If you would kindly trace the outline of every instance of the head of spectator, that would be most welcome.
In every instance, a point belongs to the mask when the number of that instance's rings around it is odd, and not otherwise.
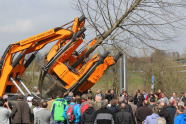
[[[165,107],[165,103],[164,102],[160,102],[158,107],[160,108],[160,109]]]
[[[18,94],[18,99],[21,100],[25,99],[24,98],[24,95],[20,94],[19,96]]]
[[[175,92],[173,92],[173,98],[176,98],[177,97]]]
[[[150,94],[154,94],[154,93],[153,89],[150,93]]]
[[[43,103],[42,101],[41,107],[43,108],[47,108],[48,104],[48,103],[44,101]]]
[[[118,96],[113,94],[113,98],[111,99],[115,99],[118,100]]]
[[[128,100],[131,104],[134,100],[133,97],[130,96],[128,99]]]
[[[141,93],[138,93],[137,95],[137,99],[138,98],[142,96]]]
[[[173,106],[174,105],[174,101],[171,99],[169,99],[169,106]]]
[[[8,100],[8,95],[3,95],[3,99],[6,103]]]
[[[88,93],[87,96],[89,97],[86,99],[91,101],[92,99],[92,94]]]
[[[91,93],[92,95],[92,92],[90,88],[89,90],[88,88],[87,93]]]
[[[111,89],[106,90],[107,93],[105,94],[110,95]]]
[[[69,92],[68,95],[68,96],[73,97],[74,96],[73,92]]]
[[[56,99],[56,94],[54,94],[50,97],[53,99]]]
[[[155,98],[153,97],[150,98],[150,103],[151,105],[155,103]]]
[[[39,94],[39,91],[37,86],[34,86],[32,91],[34,92],[32,93]]]
[[[146,94],[146,90],[143,90],[142,93],[143,95]]]
[[[89,108],[93,108],[94,106],[93,102],[88,102]]]
[[[177,113],[179,114],[183,114],[184,108],[183,106],[179,105],[178,104]]]
[[[159,94],[163,92],[162,91],[160,88],[158,91]]]
[[[183,106],[184,108],[184,102],[178,102],[178,106]]]
[[[101,95],[97,94],[95,97],[95,101],[98,102],[100,102],[102,99]]]
[[[116,106],[118,104],[118,100],[114,99],[113,98],[110,102],[111,106]]]
[[[76,99],[71,99],[71,103],[76,103]]]
[[[164,117],[161,117],[157,119],[157,124],[166,124],[166,121]]]
[[[76,101],[77,99],[81,99],[81,96],[80,95],[76,95],[75,97]]]
[[[99,94],[101,93],[101,89],[99,89],[96,91],[98,95]]]
[[[32,106],[39,106],[37,104],[37,100],[36,99],[32,99]]]
[[[120,109],[124,110],[126,107],[125,103],[122,103]]]
[[[108,100],[106,99],[105,99],[101,101],[101,108],[107,108],[108,104]]]
[[[113,89],[109,92],[112,94],[114,94],[114,90]]]
[[[161,93],[162,97],[162,98],[166,97],[166,96],[165,92],[163,92]]]
[[[154,113],[158,114],[159,112],[159,107],[157,106],[152,109],[153,113]]]
[[[82,103],[83,102],[87,101],[88,97],[87,94],[83,94],[81,98],[82,99]]]
[[[140,93],[140,90],[138,89],[136,89],[135,93],[136,91],[136,94]]]
[[[119,97],[118,104],[119,104],[123,103],[125,98],[123,97]]]
[[[121,92],[123,94],[125,90],[124,87]]]
[[[63,92],[59,93],[56,97],[57,98],[63,98],[64,97],[64,93]]]
[[[182,91],[181,93],[180,91],[181,97],[184,97],[184,92]]]
[[[123,93],[124,97],[127,96],[128,96],[128,95],[127,91],[124,91]]]

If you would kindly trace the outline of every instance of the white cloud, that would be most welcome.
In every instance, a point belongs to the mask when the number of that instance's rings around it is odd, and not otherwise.
[[[16,22],[16,23],[3,26],[0,27],[0,32],[5,33],[17,33],[28,32],[32,30],[33,25],[31,21],[29,20],[19,20],[17,21]]]

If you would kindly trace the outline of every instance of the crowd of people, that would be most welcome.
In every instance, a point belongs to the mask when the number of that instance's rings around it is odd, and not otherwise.
[[[186,93],[182,92],[180,99],[175,92],[169,98],[160,88],[155,94],[152,90],[149,94],[144,90],[141,92],[137,89],[134,96],[129,95],[123,88],[121,94],[117,95],[114,92],[114,90],[107,90],[104,95],[99,88],[94,95],[90,88],[85,94],[79,95],[74,95],[73,92],[69,92],[67,97],[62,92],[56,96],[52,96],[51,100],[44,100],[36,99],[31,96],[26,97],[22,95],[19,95],[17,101],[13,103],[8,101],[8,96],[6,95],[3,96],[0,101],[0,123],[5,124],[14,123],[12,124],[22,123],[47,124],[96,124],[186,124]]]

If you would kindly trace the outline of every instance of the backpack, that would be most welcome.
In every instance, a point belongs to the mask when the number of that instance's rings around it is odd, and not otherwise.
[[[85,102],[84,106],[81,108],[81,118],[83,114],[86,109],[88,109],[89,106],[90,105]]]
[[[70,103],[67,111],[66,114],[68,122],[73,122],[75,119],[74,110],[74,106],[77,104],[75,104],[71,106],[70,107]]]

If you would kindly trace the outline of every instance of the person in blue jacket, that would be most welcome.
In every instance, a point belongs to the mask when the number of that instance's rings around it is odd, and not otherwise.
[[[184,108],[184,107],[180,105],[179,107],[178,105],[177,112],[178,114],[175,119],[174,124],[186,124],[186,115],[184,112],[183,114]]]
[[[74,104],[73,110],[75,117],[74,121],[71,123],[69,124],[80,124],[81,115],[80,112],[80,105],[78,104],[76,104],[76,99],[73,99],[72,97],[71,102],[68,106],[66,106],[64,111],[63,114],[64,117],[67,121],[69,123],[67,119],[67,115],[66,114],[70,104],[70,106],[73,106]]]

